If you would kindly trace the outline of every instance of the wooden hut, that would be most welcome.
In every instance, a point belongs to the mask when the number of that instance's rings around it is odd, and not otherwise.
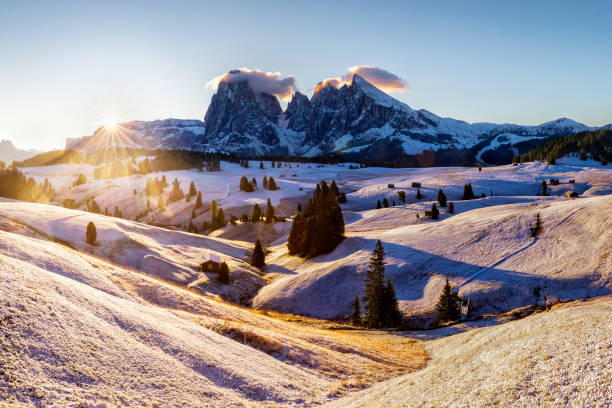
[[[218,273],[220,268],[221,260],[217,255],[209,253],[205,253],[200,264],[200,272]]]

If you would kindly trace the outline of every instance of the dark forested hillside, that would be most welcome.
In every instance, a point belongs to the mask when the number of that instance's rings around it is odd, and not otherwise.
[[[612,160],[612,130],[606,128],[605,130],[585,131],[566,137],[551,138],[542,144],[530,150],[525,154],[514,158],[513,162],[525,162],[537,160],[545,160],[550,164],[554,164],[557,159],[567,155],[573,155],[578,156],[583,160],[590,158],[599,161],[605,165]]]

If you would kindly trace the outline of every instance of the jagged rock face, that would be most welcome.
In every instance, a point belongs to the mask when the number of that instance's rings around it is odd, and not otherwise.
[[[263,93],[256,95],[251,89],[246,81],[238,81],[234,82],[226,81],[219,84],[217,92],[213,96],[205,116],[206,130],[204,140],[205,144],[214,145],[235,151],[247,151],[262,144],[273,149],[279,142],[277,121],[282,112],[279,102],[273,95]]]
[[[299,132],[304,132],[308,128],[312,112],[312,105],[308,97],[296,91],[288,105],[285,113],[285,117],[287,121],[287,128]]]
[[[363,142],[372,143],[372,135],[368,134],[371,130],[386,127],[390,130],[385,136],[418,134],[429,127],[436,126],[434,122],[420,112],[416,111],[385,94],[356,74],[350,86],[345,85],[339,88],[329,85],[320,89],[312,98],[312,113],[306,133],[305,141],[315,145],[321,144],[328,149],[332,146],[335,139],[347,135],[351,136],[351,145],[356,146]]]

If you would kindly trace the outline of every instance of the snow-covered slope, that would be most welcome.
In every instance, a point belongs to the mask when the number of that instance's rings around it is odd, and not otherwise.
[[[307,315],[329,318],[348,315],[355,295],[362,294],[367,264],[377,238],[382,241],[386,254],[386,274],[392,279],[401,308],[407,316],[412,316],[414,326],[428,325],[446,277],[453,283],[460,284],[459,294],[470,299],[473,315],[505,311],[530,304],[554,302],[560,298],[571,299],[612,293],[612,266],[610,259],[612,244],[612,208],[609,195],[575,200],[495,197],[455,203],[456,215],[450,215],[442,208],[442,221],[416,219],[415,214],[431,207],[431,203],[401,205],[391,208],[361,212],[348,221],[346,239],[331,253],[306,261],[286,255],[286,246],[277,247],[268,262],[271,271],[289,270],[293,272],[262,288],[253,301],[254,306]],[[538,213],[542,216],[543,232],[537,239],[531,238],[529,229]],[[468,279],[488,265],[476,278]]]
[[[160,149],[174,149],[199,150],[205,130],[203,121],[198,120],[166,119],[151,121],[132,121],[118,124],[116,129],[111,130],[101,127],[96,130],[93,135],[79,138],[70,138],[66,140],[66,149],[85,151],[91,151],[116,147]]]
[[[0,339],[2,376],[0,391],[0,400],[12,406],[18,405],[97,406],[101,404],[137,406],[178,404],[182,406],[243,406],[266,401],[283,405],[303,405],[300,389],[322,390],[327,384],[313,375],[280,362],[274,358],[165,310],[135,301],[116,284],[113,289],[118,294],[112,295],[75,280],[5,255],[0,255],[0,289],[3,302],[0,317],[3,334]],[[36,245],[27,249],[37,251]]]
[[[301,325],[198,295],[176,285],[168,284],[144,274],[125,269],[51,241],[9,220],[0,221],[0,326],[2,333],[0,337],[0,406],[129,406],[240,407],[312,406],[344,393],[421,367],[426,357],[418,342],[380,333],[365,337],[315,328],[319,322]]]
[[[0,204],[0,216],[33,228],[41,233],[86,252],[111,261],[119,265],[186,286],[193,285],[201,292],[213,295],[219,295],[236,302],[248,300],[257,289],[265,284],[258,272],[245,261],[250,259],[250,244],[243,242],[236,244],[230,241],[176,231],[172,231],[126,220],[48,205],[20,202],[1,199]],[[230,266],[232,283],[228,285],[218,284],[215,274],[206,274],[199,271],[199,265],[204,255],[210,253],[216,255]],[[87,225],[90,221],[95,223],[97,231],[97,245],[90,245],[85,242],[85,233]]]
[[[372,388],[331,403],[329,407],[389,408],[412,407],[581,407],[607,407],[612,405],[612,356],[610,350],[610,340],[612,336],[612,300],[608,298],[537,314],[499,326],[477,329],[431,342],[426,346],[433,358],[424,370],[376,385]]]

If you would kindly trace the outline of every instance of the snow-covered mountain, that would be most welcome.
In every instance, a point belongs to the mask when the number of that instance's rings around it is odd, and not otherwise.
[[[199,150],[204,132],[204,123],[199,120],[166,119],[151,121],[132,121],[119,124],[116,129],[112,130],[101,127],[96,130],[93,135],[79,138],[67,138],[66,143],[66,149],[90,151],[115,147],[127,147],[157,149],[176,149]]]
[[[210,148],[252,154],[292,154],[310,157],[335,154],[341,154],[353,159],[380,161],[404,161],[408,164],[417,159],[416,155],[428,149],[438,153],[431,155],[434,163],[444,164],[480,161],[492,163],[509,162],[514,155],[530,148],[543,138],[568,135],[592,128],[565,118],[535,126],[482,123],[473,124],[449,118],[442,118],[425,110],[416,110],[386,94],[358,75],[354,75],[352,82],[339,88],[332,85],[319,86],[310,100],[298,91],[283,113],[275,97],[266,93],[256,94],[245,81],[221,82],[206,114],[205,145]]]
[[[12,142],[8,140],[2,140],[0,143],[0,160],[9,165],[12,161],[18,161],[26,159],[33,156],[37,154],[38,152],[34,150],[23,150],[16,148]]]
[[[122,124],[119,132],[111,133],[104,128],[98,129],[93,136],[67,140],[67,148],[93,150],[109,145],[154,148],[175,148],[232,152],[248,155],[290,155],[310,157],[340,155],[347,159],[391,163],[408,166],[489,163],[493,164],[508,163],[516,154],[525,152],[546,138],[570,135],[580,131],[596,129],[563,117],[537,126],[524,126],[511,124],[471,123],[450,118],[442,118],[426,110],[416,110],[388,95],[358,75],[354,75],[352,82],[338,88],[331,84],[320,84],[311,99],[296,91],[284,112],[276,96],[263,92],[255,92],[246,80],[231,79],[232,70],[229,80],[221,81],[205,115],[205,121],[172,119],[149,122],[130,122]]]

